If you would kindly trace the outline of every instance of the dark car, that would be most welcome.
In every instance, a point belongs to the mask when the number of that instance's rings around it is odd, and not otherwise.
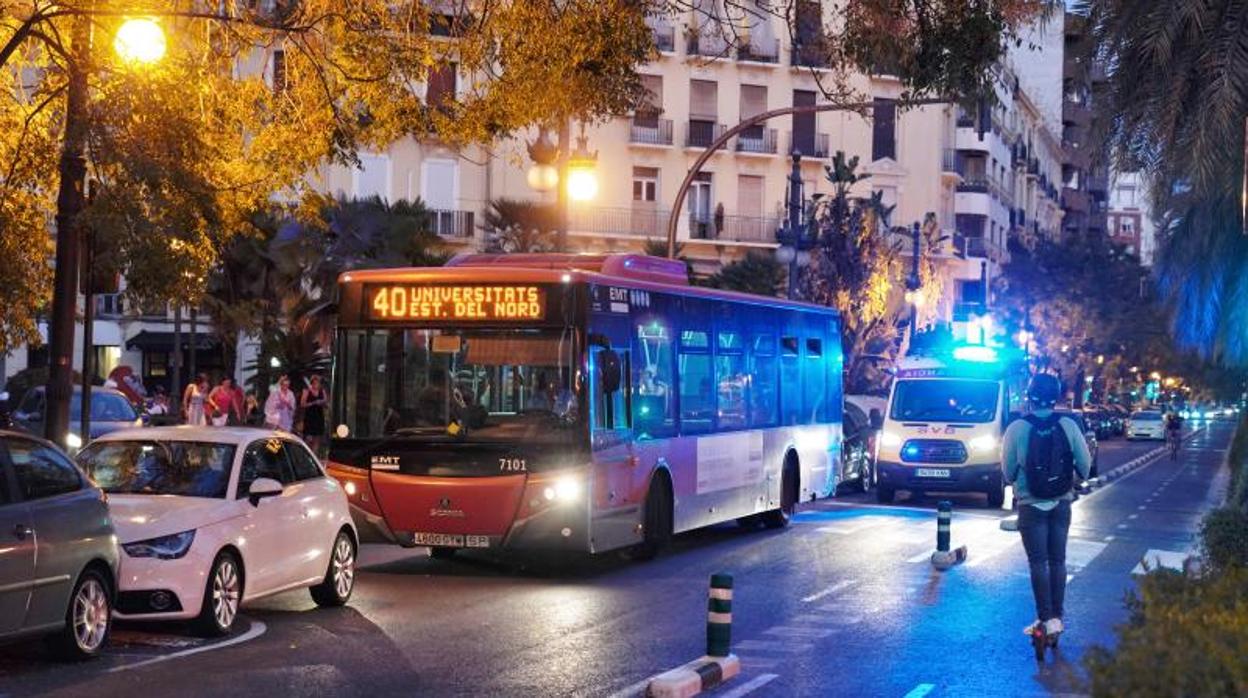
[[[850,483],[859,491],[866,492],[875,484],[875,439],[880,427],[881,417],[878,409],[871,409],[872,416],[864,410],[869,407],[869,400],[846,396],[843,413],[842,430],[842,461],[841,482]]]
[[[107,639],[115,594],[118,559],[117,542],[104,494],[57,447],[47,441],[12,431],[0,431],[0,642],[33,635],[53,635],[59,650],[72,659],[97,655]]]
[[[80,447],[96,437],[122,429],[142,426],[142,420],[125,395],[118,391],[106,388],[95,388],[91,389],[90,434],[88,439],[79,434],[82,410],[82,393],[80,387],[75,387],[70,404],[70,434],[69,445],[73,449]],[[37,435],[43,435],[46,405],[45,386],[38,386],[28,390],[13,415],[14,426]]]
[[[1083,434],[1091,456],[1091,465],[1089,477],[1097,477],[1099,473],[1099,448],[1098,437],[1095,429],[1085,418],[1084,413],[1062,410],[1057,410],[1056,414],[1073,419],[1079,426],[1080,430]]]

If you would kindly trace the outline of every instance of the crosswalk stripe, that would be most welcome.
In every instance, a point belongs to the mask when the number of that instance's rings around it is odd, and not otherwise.
[[[812,628],[805,628],[793,626],[777,626],[768,629],[763,632],[764,635],[773,635],[781,637],[790,637],[818,639],[827,637],[833,634],[832,630]]]
[[[749,694],[779,677],[775,674],[762,674],[754,678],[744,684],[738,686],[727,692],[720,694],[720,698],[741,698]]]
[[[807,642],[775,641],[767,640],[745,640],[736,644],[737,651],[756,651],[790,653],[798,653],[807,651],[813,648],[813,643]]]

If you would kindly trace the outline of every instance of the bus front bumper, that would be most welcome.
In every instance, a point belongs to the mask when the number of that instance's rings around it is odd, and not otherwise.
[[[877,486],[895,490],[916,491],[987,492],[1000,487],[1002,477],[1000,464],[961,465],[939,464],[906,464],[882,461],[877,464]]]

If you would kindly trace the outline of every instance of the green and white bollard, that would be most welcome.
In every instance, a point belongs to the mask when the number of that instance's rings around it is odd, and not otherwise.
[[[706,655],[710,657],[727,657],[730,653],[731,635],[733,579],[732,575],[725,573],[716,573],[711,576],[708,604]]]
[[[967,550],[964,545],[954,550],[950,549],[952,511],[952,503],[947,500],[943,500],[938,503],[937,530],[937,546],[931,557],[931,563],[937,570],[944,571],[966,559]]]

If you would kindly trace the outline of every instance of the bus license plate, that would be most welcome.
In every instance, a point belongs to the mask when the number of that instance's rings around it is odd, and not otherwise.
[[[489,537],[482,535],[469,535],[433,533],[419,533],[413,533],[413,543],[418,545],[442,547],[471,548],[486,548],[490,547]]]
[[[950,475],[950,469],[917,468],[916,473],[917,477],[928,478],[948,478]]]

